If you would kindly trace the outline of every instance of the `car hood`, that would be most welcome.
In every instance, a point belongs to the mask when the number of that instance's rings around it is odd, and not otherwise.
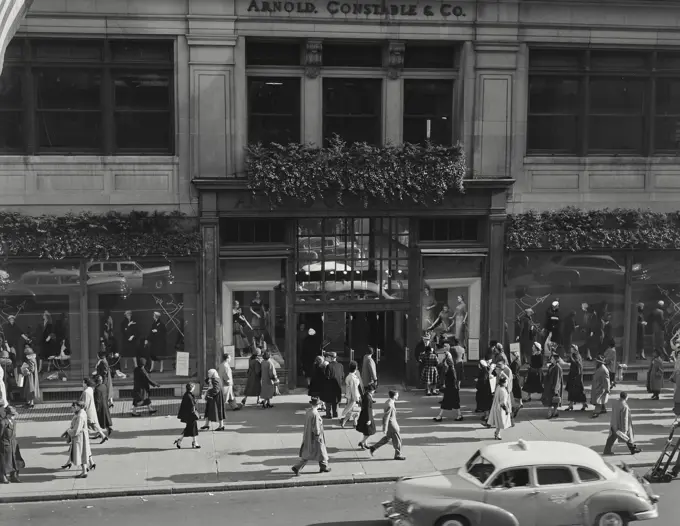
[[[398,482],[397,487],[397,497],[407,500],[420,496],[437,497],[444,496],[458,498],[462,499],[475,497],[479,499],[483,489],[458,474],[458,470],[449,470],[441,472],[405,478]]]
[[[141,270],[143,275],[150,274],[159,273],[170,272],[170,266],[158,266],[156,267],[145,268]]]

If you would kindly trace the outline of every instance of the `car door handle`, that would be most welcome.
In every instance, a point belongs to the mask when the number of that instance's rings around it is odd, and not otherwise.
[[[579,495],[579,493],[577,492],[567,497],[567,500],[572,500],[578,497]]]
[[[536,491],[532,491],[528,493],[527,492],[527,496],[536,496],[540,494],[541,492],[537,490]]]

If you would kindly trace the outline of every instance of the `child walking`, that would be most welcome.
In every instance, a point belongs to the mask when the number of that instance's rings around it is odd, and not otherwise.
[[[399,397],[399,393],[391,389],[388,394],[389,397],[385,406],[382,422],[382,428],[384,435],[381,440],[369,448],[372,457],[376,450],[391,441],[395,451],[394,460],[405,460],[405,457],[401,455],[402,443],[400,432],[400,428],[397,421],[396,402]]]

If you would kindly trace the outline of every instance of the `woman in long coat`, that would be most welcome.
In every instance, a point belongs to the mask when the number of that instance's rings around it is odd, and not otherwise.
[[[98,436],[102,438],[101,444],[105,443],[108,439],[108,437],[101,427],[100,428],[94,397],[94,388],[95,384],[93,380],[89,378],[83,378],[83,385],[84,388],[80,400],[83,402],[85,411],[88,419],[88,427],[97,432]]]
[[[605,364],[604,358],[602,356],[598,356],[595,360],[597,365],[597,368],[592,377],[591,396],[591,402],[595,407],[592,418],[596,418],[602,413],[606,413],[606,405],[608,401],[611,388],[610,378],[610,374]]]
[[[370,446],[368,445],[367,440],[376,433],[376,428],[373,411],[373,404],[374,402],[373,395],[375,391],[375,384],[372,383],[365,386],[364,393],[361,400],[361,410],[356,425],[356,430],[363,434],[363,439],[358,443],[359,448],[367,450]]]
[[[95,373],[103,378],[103,382],[108,392],[109,398],[107,401],[108,405],[112,407],[113,405],[113,387],[111,370],[107,358],[107,352],[101,349],[98,354],[98,361],[95,368]]]
[[[202,447],[198,444],[197,437],[199,432],[197,423],[199,418],[195,397],[193,393],[195,388],[194,383],[188,383],[185,387],[185,391],[180,406],[177,417],[181,422],[185,424],[185,428],[180,436],[173,442],[179,450],[184,437],[192,437],[192,448],[199,449]]]
[[[223,387],[218,373],[215,369],[209,369],[206,381],[208,388],[206,395],[206,399],[205,422],[201,429],[206,430],[210,430],[210,422],[220,423],[216,431],[225,431],[224,421],[225,417],[225,400],[222,387]]]
[[[109,398],[109,393],[108,388],[101,375],[97,375],[95,379],[96,385],[93,391],[94,404],[98,421],[100,428],[107,430],[107,436],[110,436],[113,431],[113,424],[110,411]]]
[[[444,395],[440,405],[440,410],[438,416],[432,419],[436,422],[442,422],[444,411],[454,411],[455,416],[454,420],[459,421],[463,420],[460,410],[461,405],[460,398],[460,381],[458,377],[453,353],[449,362],[448,356],[444,361],[445,372],[444,373]]]
[[[36,400],[40,399],[39,372],[36,355],[31,347],[26,346],[24,350],[25,357],[23,365],[22,364],[20,372],[24,378],[24,386],[25,396],[27,403],[27,407],[33,408]]]
[[[89,469],[93,469],[97,466],[92,461],[89,436],[87,425],[87,415],[85,412],[85,407],[83,401],[78,401],[73,404],[74,416],[69,427],[64,434],[70,444],[69,455],[69,462],[62,468],[66,469],[74,465],[81,468],[81,473],[75,478],[87,478]]]
[[[429,347],[427,354],[424,360],[424,365],[420,381],[426,385],[426,396],[432,396],[437,394],[436,389],[438,378],[438,368],[439,364],[437,355],[432,347]]]
[[[476,381],[476,413],[483,413],[482,419],[486,419],[491,408],[493,400],[493,394],[491,390],[489,366],[486,360],[480,360],[478,375]]]
[[[511,361],[509,366],[512,374],[513,383],[511,391],[513,400],[513,407],[512,416],[515,418],[523,406],[522,397],[522,390],[520,374],[521,362],[521,358],[520,351],[516,350],[510,353]]]
[[[9,481],[17,483],[21,482],[19,478],[19,473],[25,466],[18,444],[16,434],[16,425],[15,420],[17,413],[13,407],[9,406],[0,409],[0,483],[8,483]]]
[[[328,456],[322,419],[318,411],[319,400],[313,397],[310,401],[311,406],[307,411],[305,417],[305,425],[303,433],[303,440],[300,449],[299,455],[300,459],[296,465],[292,467],[292,472],[297,476],[302,468],[310,461],[318,462],[320,467],[320,472],[330,472],[331,470],[328,466]]]
[[[652,400],[659,400],[659,396],[664,386],[664,365],[658,350],[654,350],[653,359],[651,360],[647,378],[647,389],[649,393],[652,393]]]
[[[483,425],[490,428],[492,427],[496,429],[494,436],[495,440],[501,440],[501,431],[512,426],[511,413],[510,396],[507,385],[508,379],[504,374],[499,377],[494,396],[492,407],[488,419]]]
[[[562,402],[563,380],[563,372],[559,362],[559,355],[555,353],[551,355],[549,368],[545,376],[543,393],[541,401],[544,406],[549,408],[548,417],[550,419],[559,416],[558,409]]]
[[[260,395],[261,403],[263,408],[272,408],[271,399],[276,395],[277,385],[279,382],[275,366],[270,359],[270,353],[266,350],[263,354],[263,360],[261,366],[261,390]]]
[[[523,388],[523,392],[527,393],[528,396],[527,401],[531,401],[531,394],[543,394],[543,367],[544,361],[541,344],[534,341],[532,354],[529,361],[529,368]]]
[[[583,367],[581,355],[576,345],[572,345],[570,361],[570,368],[568,373],[566,386],[568,395],[569,406],[565,411],[573,411],[575,402],[583,404],[581,410],[586,411],[588,407],[583,380]]]
[[[245,406],[248,397],[253,396],[257,397],[256,405],[260,403],[262,369],[262,363],[263,361],[261,356],[262,352],[260,348],[256,348],[249,359],[246,384],[243,398],[241,403]]]

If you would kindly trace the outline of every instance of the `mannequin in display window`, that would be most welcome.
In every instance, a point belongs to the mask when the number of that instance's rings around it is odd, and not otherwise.
[[[49,373],[51,369],[51,363],[49,358],[54,355],[59,353],[55,352],[57,344],[57,338],[55,333],[51,315],[46,309],[42,316],[42,320],[41,324],[38,328],[38,332],[40,345],[39,349],[40,353],[38,359],[38,372],[42,372],[43,362],[47,361],[47,372]]]
[[[520,345],[521,356],[524,363],[529,363],[531,358],[538,331],[535,323],[533,319],[534,311],[530,308],[526,308],[518,320],[517,340]]]
[[[122,346],[122,352],[124,360],[123,367],[126,371],[127,369],[128,358],[132,360],[136,368],[137,366],[137,359],[140,351],[139,346],[140,342],[139,335],[139,330],[137,322],[133,319],[133,315],[132,311],[128,310],[124,314],[124,318],[121,324]]]
[[[250,325],[254,333],[254,342],[259,339],[264,328],[264,308],[260,293],[260,292],[256,290],[254,299],[250,303],[249,309],[252,316]]]
[[[160,372],[163,373],[163,357],[166,353],[167,331],[165,324],[161,320],[161,313],[157,311],[153,313],[153,318],[150,330],[145,343],[145,350],[148,356],[150,363],[148,370],[149,372],[153,372],[154,366],[154,362],[160,360]]]
[[[553,301],[546,313],[545,331],[546,341],[550,340],[558,345],[562,343],[561,341],[560,326],[561,323],[559,309],[559,301]]]
[[[12,358],[14,362],[23,360],[23,351],[24,345],[30,341],[30,339],[16,322],[16,316],[10,315],[7,322],[2,328],[6,341],[9,347],[10,354],[14,355]]]
[[[585,344],[581,349],[583,359],[587,361],[593,361],[593,351],[597,355],[602,344],[603,340],[602,324],[594,307],[586,303],[582,303],[582,309],[584,312],[584,320],[582,325],[586,334],[586,340]]]
[[[646,330],[647,322],[644,318],[644,303],[637,303],[636,328],[636,339],[637,359],[646,360],[646,357],[644,347],[644,339]]]
[[[665,348],[665,305],[664,301],[658,301],[657,306],[652,312],[650,316],[650,322],[653,338],[653,346],[654,350],[658,350],[661,357],[668,362],[669,356]]]
[[[445,304],[442,307],[442,309],[438,315],[436,320],[427,328],[427,331],[433,330],[438,333],[448,332],[453,322],[452,323],[453,316],[449,309],[449,305]]]
[[[468,314],[467,306],[462,295],[458,295],[457,298],[457,305],[454,310],[453,322],[448,328],[447,332],[451,332],[451,329],[455,327],[455,337],[460,342],[466,342],[466,334]]]
[[[423,330],[427,330],[435,321],[434,316],[434,309],[436,308],[437,304],[429,286],[425,284],[421,299],[421,310],[422,308],[421,317]]]
[[[242,312],[242,309],[238,301],[234,301],[232,310],[233,320],[233,342],[235,350],[242,357],[249,355],[249,350],[250,346],[243,328],[247,327],[252,329]]]

